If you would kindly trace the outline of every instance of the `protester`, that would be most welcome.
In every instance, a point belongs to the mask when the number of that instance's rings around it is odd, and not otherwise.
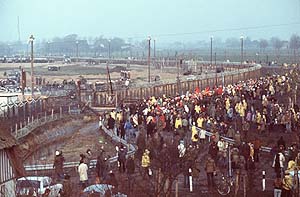
[[[55,170],[55,179],[58,181],[62,180],[64,176],[63,165],[63,164],[65,160],[62,154],[62,151],[60,151],[56,150],[55,153],[54,163],[53,166]]]
[[[214,174],[216,171],[216,166],[215,162],[211,156],[209,155],[208,155],[205,165],[205,172],[206,170],[207,178],[208,188],[210,188],[214,186],[215,186],[214,179]]]
[[[282,152],[279,152],[275,155],[272,166],[274,168],[276,175],[277,178],[282,178],[283,176],[283,171],[285,159],[285,157]]]
[[[85,164],[83,160],[80,160],[80,163],[78,167],[79,178],[82,191],[83,190],[85,189],[83,188],[86,188],[88,184],[88,168],[87,164]]]
[[[134,156],[130,156],[127,161],[126,164],[126,169],[128,181],[128,188],[131,193],[134,185],[132,184],[134,183],[133,179],[133,175],[135,171],[135,169]]]
[[[145,175],[152,175],[150,171],[151,171],[150,166],[150,162],[151,164],[150,159],[150,155],[149,157],[150,151],[147,149],[145,149],[144,153],[143,153],[141,165],[144,169]]]
[[[119,169],[120,173],[121,173],[125,172],[126,166],[125,168],[126,160],[126,156],[127,152],[124,146],[122,145],[121,145],[119,150],[118,153],[118,155]]]

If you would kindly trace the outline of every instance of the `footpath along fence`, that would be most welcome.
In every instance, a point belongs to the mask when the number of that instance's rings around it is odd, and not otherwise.
[[[187,92],[194,92],[197,87],[202,90],[208,87],[212,87],[222,85],[226,86],[227,85],[236,83],[239,81],[244,81],[248,79],[253,79],[257,78],[261,76],[261,66],[260,64],[252,66],[244,66],[243,68],[219,73],[203,74],[195,80],[179,81],[173,83],[163,84],[159,84],[152,82],[146,85],[139,87],[131,87],[127,89],[121,89],[115,90],[113,95],[108,95],[107,92],[94,92],[82,91],[80,99],[84,102],[91,102],[93,107],[106,106],[115,106],[125,100],[130,99],[138,99],[147,98],[151,96],[160,96],[164,95],[169,96],[174,96]]]
[[[36,175],[41,174],[42,171],[43,173],[44,174],[52,174],[51,172],[54,170],[53,165],[54,164],[39,164],[35,165],[25,165],[24,167],[27,173]],[[104,130],[105,134],[111,138],[113,142],[118,144],[121,143],[128,149],[127,156],[135,155],[134,154],[137,148],[133,145],[128,143],[123,139],[122,139],[114,133],[114,132],[103,127],[103,132]],[[80,162],[64,162],[64,168],[66,169],[71,168],[78,167],[79,163]],[[117,162],[117,156],[112,156],[114,157],[111,157],[107,160],[111,163],[113,163]],[[90,168],[95,168],[97,160],[91,160],[90,163]]]

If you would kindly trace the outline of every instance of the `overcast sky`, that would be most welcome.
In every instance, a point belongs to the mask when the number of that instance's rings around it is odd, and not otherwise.
[[[277,36],[284,39],[288,39],[292,33],[298,33],[300,36],[300,0],[147,0],[149,1],[141,0],[0,0],[0,41],[14,41],[18,40],[17,19],[18,15],[20,19],[21,40],[27,40],[30,34],[34,34],[37,39],[50,39],[56,36],[63,36],[74,33],[82,37],[97,36],[103,35],[106,37],[112,37],[116,36],[126,38],[130,37],[141,39],[150,34],[156,37],[163,42],[172,41],[186,41],[208,39],[211,35],[225,39],[229,37],[238,37],[242,35],[248,36],[253,39],[266,38],[273,36]],[[243,29],[247,27],[263,27],[264,28]],[[176,34],[174,35],[164,35],[166,34]]]

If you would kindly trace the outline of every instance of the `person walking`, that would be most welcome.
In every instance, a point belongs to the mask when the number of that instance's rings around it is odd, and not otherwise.
[[[209,190],[210,189],[215,185],[214,180],[214,174],[216,170],[216,166],[215,162],[209,154],[205,164],[205,169],[207,176],[207,181]]]
[[[275,155],[272,166],[274,168],[276,175],[277,178],[282,178],[283,176],[283,171],[285,159],[285,157],[282,152],[279,152]]]
[[[118,155],[119,169],[120,173],[121,173],[125,172],[126,156],[127,151],[126,151],[124,146],[122,144],[119,151],[118,150]]]
[[[127,161],[126,164],[126,169],[128,181],[128,188],[130,193],[132,192],[133,188],[133,183],[134,183],[132,179],[133,179],[133,175],[135,171],[135,169],[134,156],[130,156]]]
[[[193,124],[191,131],[191,140],[194,147],[197,147],[198,145],[198,141],[199,137],[198,132],[194,121]]]
[[[150,176],[151,175],[152,175],[150,167],[149,169],[150,165],[150,155],[149,157],[150,151],[147,149],[145,149],[144,153],[143,153],[141,165],[144,169],[145,173],[146,176],[146,174]]]
[[[96,182],[99,183],[103,181],[104,180],[105,180],[108,168],[106,163],[107,159],[108,158],[103,158],[103,156],[101,153],[99,156],[98,154],[96,165]]]
[[[80,183],[82,191],[87,187],[88,183],[88,167],[86,163],[85,164],[83,160],[80,160],[80,163],[78,167],[78,171],[79,175]]]
[[[62,154],[62,151],[60,151],[56,150],[55,155],[54,162],[53,166],[55,170],[55,178],[57,181],[61,181],[63,179],[64,175],[63,168],[63,164],[65,160]]]

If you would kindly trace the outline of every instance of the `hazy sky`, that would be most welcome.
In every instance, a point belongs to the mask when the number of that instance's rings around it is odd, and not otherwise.
[[[27,40],[30,34],[34,34],[37,39],[50,39],[56,36],[64,36],[68,34],[75,33],[82,37],[97,36],[103,35],[106,37],[112,37],[117,36],[125,38],[132,37],[140,39],[145,38],[149,35],[156,35],[157,39],[163,42],[172,41],[195,40],[208,39],[212,35],[223,38],[234,37],[238,37],[243,34],[252,38],[258,39],[263,37],[268,38],[272,36],[278,36],[287,40],[293,32],[300,34],[300,0],[147,0],[149,1],[141,0],[0,0],[0,41],[18,41],[17,20],[18,15],[20,19],[21,40]],[[256,27],[259,26],[267,26],[267,28],[247,29],[242,28],[248,27]],[[275,26],[282,24],[291,24],[293,25]],[[224,30],[217,33],[213,30]],[[194,34],[180,35],[184,33],[192,33]],[[162,34],[178,34],[168,36]],[[241,29],[234,31],[229,29]]]

